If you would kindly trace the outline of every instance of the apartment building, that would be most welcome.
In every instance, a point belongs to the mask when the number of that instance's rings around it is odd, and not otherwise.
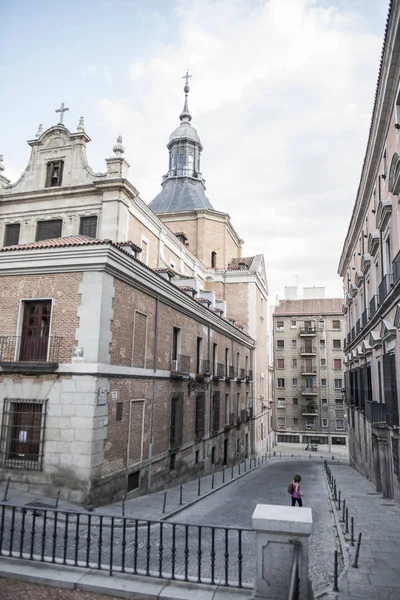
[[[30,140],[31,154],[27,168],[15,183],[9,182],[1,156],[0,170],[0,478],[11,476],[14,483],[51,495],[60,487],[64,497],[90,504],[109,502],[127,493],[138,494],[177,483],[271,447],[270,415],[262,408],[267,392],[267,281],[263,256],[242,257],[243,242],[233,227],[229,215],[214,210],[205,195],[200,168],[201,143],[190,122],[185,85],[185,108],[169,143],[172,169],[162,183],[176,187],[154,206],[159,215],[145,204],[129,178],[129,167],[120,136],[104,173],[95,172],[88,164],[85,148],[90,141],[81,117],[76,132],[69,131],[63,122],[64,114],[60,108],[60,122],[44,131],[41,125],[34,140]],[[164,213],[180,222],[180,231],[173,231],[163,221]],[[189,224],[196,219],[203,224],[201,237]]]
[[[400,356],[400,206],[399,202],[400,182],[400,4],[392,1],[389,11],[384,40],[368,141],[352,215],[343,247],[338,271],[342,278],[345,291],[346,336],[344,340],[346,371],[346,398],[349,408],[349,451],[352,464],[375,483],[377,491],[400,502],[399,427]]]
[[[274,416],[277,442],[308,443],[315,441],[321,444],[347,444],[347,422],[343,390],[344,383],[343,368],[343,342],[344,318],[342,311],[342,300],[335,298],[314,298],[316,299],[281,300],[273,313],[274,367]]]

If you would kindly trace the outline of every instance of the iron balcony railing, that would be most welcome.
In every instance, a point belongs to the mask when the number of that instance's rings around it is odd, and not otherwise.
[[[229,416],[229,424],[232,428],[235,424],[235,415],[234,413],[230,413]]]
[[[386,298],[389,294],[393,286],[393,274],[391,273],[387,273],[383,278],[380,284],[379,285],[378,291],[379,297],[379,304],[382,305]]]
[[[386,423],[386,411],[385,404],[374,401],[365,400],[365,416],[368,421],[372,423]]]
[[[303,385],[302,388],[302,394],[317,394],[318,392],[318,387],[314,385],[312,386],[307,385]]]
[[[394,285],[400,278],[400,252],[399,252],[394,259],[392,263],[393,267],[393,273]]]
[[[229,379],[234,379],[235,377],[235,371],[234,366],[227,366],[226,369],[226,378]]]
[[[176,357],[172,359],[171,364],[171,372],[178,373],[182,373],[186,374],[190,372],[190,358],[189,356],[181,355],[176,355]]]
[[[314,345],[302,345],[300,348],[300,353],[301,355],[306,354],[316,354],[316,346]]]
[[[198,369],[198,374],[205,375],[209,375],[210,373],[210,361],[207,359],[201,359],[199,360]]]
[[[391,427],[399,427],[399,421],[398,402],[397,397],[389,400],[387,398],[384,403],[386,415],[386,424]]]
[[[316,335],[316,328],[315,326],[311,326],[309,327],[301,327],[300,330],[300,335]]]
[[[379,296],[377,295],[375,295],[371,298],[370,303],[370,318],[372,319],[373,317],[376,313],[378,309],[380,304],[379,301]]]
[[[247,415],[247,419],[252,419],[253,417],[253,408],[251,405],[249,408],[248,406]]]
[[[358,335],[361,331],[361,320],[360,318],[357,322],[355,328],[356,326],[356,335]]]
[[[175,523],[164,521],[136,519],[132,517],[104,515],[84,512],[70,512],[44,507],[8,505],[0,503],[0,555],[35,562],[64,565],[74,568],[88,568],[105,571],[110,575],[121,573],[204,584],[221,585],[237,588],[249,588],[253,587],[255,534],[252,529]]]
[[[219,379],[223,379],[225,376],[225,368],[224,364],[218,362],[214,368],[214,378]]]
[[[369,320],[369,308],[366,308],[362,314],[361,320],[362,322],[362,327],[364,328],[367,324]]]
[[[354,340],[356,336],[356,326],[354,326],[351,331],[351,340]]]
[[[245,378],[245,369],[238,369],[237,375],[237,379],[240,381],[243,381]]]
[[[313,374],[317,373],[317,369],[316,364],[314,361],[310,364],[304,363],[301,365],[301,367],[300,371],[302,375]]]
[[[59,353],[61,342],[63,338],[58,336],[40,337],[16,336],[0,336],[0,363],[25,363],[58,364],[59,358]]]
[[[246,379],[249,383],[250,382],[253,380],[253,372],[252,370],[248,370],[246,374]]]

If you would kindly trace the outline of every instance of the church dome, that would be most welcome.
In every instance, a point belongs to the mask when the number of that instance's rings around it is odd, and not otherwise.
[[[175,130],[171,135],[169,139],[169,143],[181,139],[187,139],[195,142],[199,144],[201,143],[198,135],[196,129],[191,126],[189,122],[183,121]]]

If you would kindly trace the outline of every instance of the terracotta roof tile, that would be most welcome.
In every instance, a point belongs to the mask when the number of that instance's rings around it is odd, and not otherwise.
[[[287,300],[281,300],[275,309],[273,315],[282,315],[293,316],[298,315],[317,316],[326,314],[342,314],[343,312],[342,306],[344,301],[340,298],[323,298],[319,299],[309,299]]]
[[[231,259],[228,265],[228,270],[249,270],[254,259],[254,257],[243,257],[239,258],[235,258]]]
[[[110,244],[112,240],[100,240],[76,235],[78,236],[72,236],[45,240],[27,244],[8,246],[1,248],[0,251],[3,252],[19,250],[33,249],[53,247],[63,247],[83,245]]]

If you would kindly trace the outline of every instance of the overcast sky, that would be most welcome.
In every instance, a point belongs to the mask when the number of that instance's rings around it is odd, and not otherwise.
[[[313,285],[326,285],[327,295],[342,296],[341,283],[336,272],[359,180],[371,114],[388,4],[388,0],[77,0],[62,1],[16,0],[2,4],[0,26],[0,154],[4,154],[5,175],[15,181],[27,164],[30,149],[25,141],[34,138],[39,122],[47,129],[58,122],[54,111],[63,101],[70,109],[65,116],[65,125],[75,132],[80,115],[85,117],[86,131],[93,141],[88,147],[89,162],[96,171],[103,171],[118,134],[122,134],[127,158],[131,165],[130,178],[147,203],[160,191],[161,176],[167,171],[167,142],[183,106],[182,78],[187,68],[192,72],[189,108],[203,145],[202,168],[209,198],[215,209],[228,212],[239,235],[245,240],[244,255],[265,254],[271,304],[286,285]]]

